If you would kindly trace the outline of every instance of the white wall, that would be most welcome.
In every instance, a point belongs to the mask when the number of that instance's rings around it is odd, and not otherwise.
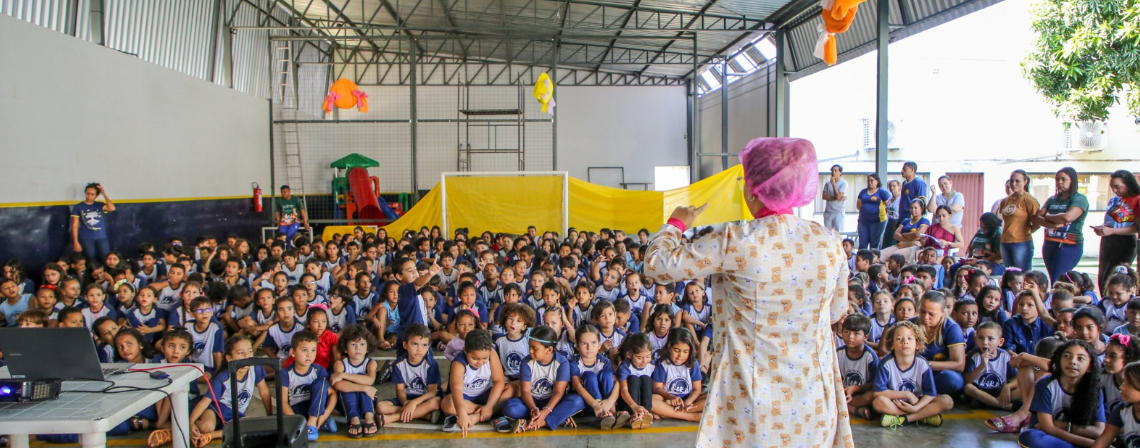
[[[0,70],[0,146],[4,155],[0,174],[9,188],[0,189],[0,203],[80,200],[86,182],[101,181],[114,199],[188,198],[249,195],[250,182],[258,182],[266,189],[269,185],[269,133],[267,100],[255,98],[79,39],[0,14]]]
[[[587,180],[587,167],[616,166],[624,167],[625,182],[654,182],[654,166],[688,165],[686,133],[686,87],[645,86],[623,87],[585,87],[559,86],[555,95],[557,106],[557,168],[569,172],[570,176]]]

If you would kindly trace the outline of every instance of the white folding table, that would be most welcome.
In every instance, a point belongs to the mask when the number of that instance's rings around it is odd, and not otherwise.
[[[31,403],[0,403],[0,434],[9,434],[9,447],[14,448],[29,448],[29,434],[78,434],[83,448],[101,448],[106,446],[106,433],[115,426],[166,397],[164,393],[154,390],[111,393],[85,393],[76,391],[100,391],[111,383],[92,381],[65,381],[62,385],[62,392],[58,399]],[[170,394],[172,406],[172,441],[174,448],[189,448],[186,444],[189,434],[189,385],[201,376],[200,370],[182,365],[161,370],[169,375],[169,385],[167,379],[152,379],[147,372],[127,372],[106,378],[117,386],[157,389]],[[145,368],[161,366],[159,364],[103,364],[104,368],[127,369],[133,367]],[[0,378],[10,377],[6,366],[0,369]]]

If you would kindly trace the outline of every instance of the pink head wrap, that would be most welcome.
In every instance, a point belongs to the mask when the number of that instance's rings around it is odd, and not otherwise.
[[[768,210],[780,213],[789,213],[793,207],[801,207],[813,202],[818,186],[818,164],[813,144],[809,140],[794,138],[774,138],[762,137],[750,141],[739,155],[745,173],[746,189],[759,199]]]

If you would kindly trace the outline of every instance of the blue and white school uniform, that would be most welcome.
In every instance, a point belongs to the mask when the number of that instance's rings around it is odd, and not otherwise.
[[[214,363],[213,353],[224,353],[224,340],[223,331],[218,323],[211,322],[205,331],[200,332],[192,325],[186,328],[193,340],[193,344],[189,357],[191,362],[203,364],[206,370],[211,370],[217,367]]]
[[[1125,311],[1127,304],[1117,306],[1110,300],[1105,300],[1100,302],[1097,306],[1102,310],[1106,320],[1106,323],[1104,327],[1104,333],[1109,334],[1114,329],[1122,325],[1127,323]]]
[[[500,358],[500,362],[504,371],[504,375],[511,381],[518,379],[523,360],[529,356],[529,338],[524,334],[516,340],[511,340],[509,336],[505,335],[498,338],[495,342],[496,351]]]
[[[996,323],[999,325],[1004,325],[1005,321],[1009,319],[1009,316],[1004,309],[998,308],[995,312],[993,317],[983,315],[982,313],[979,313],[977,327],[986,322],[990,322],[991,321]]]
[[[1115,375],[1102,371],[1100,377],[1100,381],[1102,393],[1102,399],[1105,410],[1112,410],[1123,403],[1123,399],[1121,393],[1120,386],[1116,381]]]
[[[1120,428],[1116,438],[1123,441],[1125,446],[1130,448],[1140,446],[1140,420],[1137,420],[1135,412],[1135,405],[1126,405],[1111,411],[1107,416],[1107,424]]]
[[[524,361],[520,369],[520,380],[524,383],[529,383],[529,392],[535,405],[540,408],[547,406],[555,393],[556,386],[560,383],[568,383],[571,379],[570,364],[565,357],[555,353],[550,362],[544,364],[528,356]],[[584,400],[576,394],[566,392],[568,384],[560,400],[551,410],[545,421],[552,430],[556,429],[584,407]],[[503,414],[513,419],[525,419],[530,417],[529,410],[521,398],[516,397],[509,400],[503,405]]]
[[[1072,402],[1072,395],[1065,391],[1060,384],[1051,374],[1038,380],[1035,386],[1034,396],[1031,405],[1030,429],[1025,431],[1041,431],[1035,428],[1038,422],[1037,412],[1041,412],[1051,414],[1055,422],[1069,422],[1070,420],[1068,416]],[[1105,422],[1105,409],[1102,401],[1097,406],[1095,422]]]
[[[364,392],[339,392],[340,401],[342,404],[347,418],[361,418],[366,414],[375,412],[375,408],[373,400]],[[362,362],[358,365],[353,365],[347,356],[340,360],[344,374],[363,375],[367,375],[369,365],[375,362],[372,358],[366,356]]]
[[[354,295],[352,299],[352,306],[356,313],[356,321],[366,321],[367,317],[378,298],[378,294],[374,291],[371,291],[362,297],[359,295]]]
[[[275,312],[271,312],[266,315],[263,310],[259,309],[252,315],[253,320],[260,326],[268,324],[271,321],[275,319]]]
[[[683,309],[686,314],[695,318],[702,323],[699,325],[694,325],[694,329],[698,335],[701,334],[702,330],[711,322],[711,314],[712,308],[708,303],[704,303],[701,310],[697,310],[693,304],[685,304]]]
[[[920,398],[924,396],[937,396],[933,372],[927,360],[923,356],[916,355],[911,366],[906,369],[902,369],[893,355],[888,355],[881,360],[875,380],[873,389],[875,392],[892,391],[908,391]]]
[[[1009,366],[1009,362],[1012,356],[1008,351],[998,350],[998,357],[984,360],[985,366],[981,372],[972,383],[979,389],[994,397],[998,396],[1005,385],[1016,378],[1017,370]],[[975,349],[968,354],[964,372],[973,372],[983,361],[983,354]]]
[[[406,400],[412,400],[418,398],[427,393],[429,385],[437,385],[437,392],[441,383],[441,375],[437,362],[426,356],[419,364],[412,364],[408,358],[404,358],[394,367],[391,381],[395,384],[403,384]],[[392,404],[398,406],[402,405],[396,397],[391,400]]]
[[[244,318],[250,316],[254,313],[256,309],[256,305],[252,301],[244,307],[232,306],[230,316],[234,322],[238,322]]]
[[[873,349],[865,345],[861,356],[857,359],[850,358],[847,352],[846,347],[842,347],[837,351],[840,370],[843,376],[843,383],[845,387],[858,386],[874,382],[877,376],[879,365],[879,359]]]
[[[185,286],[185,282],[177,288],[173,288],[169,285],[165,286],[158,294],[156,298],[155,306],[168,313],[179,306],[181,304],[180,295]]]
[[[503,287],[500,283],[493,288],[489,288],[485,283],[477,291],[482,298],[481,300],[486,306],[490,306],[503,303]]]
[[[626,334],[620,329],[615,327],[611,332],[610,335],[606,335],[604,331],[599,326],[600,339],[599,344],[603,345],[607,342],[611,342],[614,348],[620,347],[626,336]]]
[[[571,307],[571,321],[576,328],[582,325],[590,323],[593,310],[593,302],[588,307],[584,309],[579,306]]]
[[[287,276],[289,280],[288,285],[291,286],[295,286],[299,284],[300,278],[303,273],[303,267],[299,262],[291,269],[286,266],[282,262],[281,268],[281,272],[284,272]]]
[[[464,374],[462,395],[464,399],[478,405],[485,405],[489,398],[490,392],[493,386],[493,381],[491,377],[491,361],[487,362],[477,369],[471,368],[467,360],[466,352],[460,352],[456,357],[454,362],[464,366],[465,370]]]
[[[660,358],[660,351],[665,345],[668,339],[668,335],[662,337],[658,337],[652,329],[646,333],[651,343],[652,354],[653,352],[652,358],[655,360]]]
[[[328,316],[328,330],[338,334],[349,325],[353,325],[357,322],[355,313],[351,308],[351,306],[344,306],[339,313],[334,313],[330,308],[327,312]]]
[[[569,331],[564,329],[559,337],[555,346],[555,351],[563,356],[568,358],[575,353],[576,349],[570,339],[569,335]]]
[[[328,373],[324,368],[316,364],[310,365],[306,372],[299,372],[296,362],[283,370],[280,381],[281,386],[287,391],[289,404],[294,414],[312,417],[320,416],[325,410],[328,391]]]
[[[615,287],[607,290],[604,286],[599,286],[595,289],[594,296],[594,300],[606,300],[612,302],[616,301],[620,296],[621,291],[619,287]]]
[[[572,377],[577,378],[594,399],[605,399],[610,396],[615,386],[615,372],[610,359],[602,354],[598,354],[593,363],[588,365],[580,356],[575,356],[570,363],[570,373]]]
[[[880,342],[882,336],[888,328],[896,323],[895,315],[891,314],[886,325],[880,324],[876,316],[870,316],[871,324],[871,330],[869,335],[868,333],[868,341],[876,343]]]
[[[619,366],[617,372],[615,373],[617,381],[627,381],[632,377],[641,377],[651,379],[656,367],[655,363],[651,362],[641,369],[636,368],[629,360],[625,360]]]
[[[217,373],[211,381],[212,388],[218,404],[221,409],[221,415],[216,415],[219,428],[225,422],[232,420],[235,406],[231,399],[231,383],[229,369],[223,369]],[[265,381],[266,374],[261,366],[254,366],[247,370],[245,378],[239,378],[236,385],[238,402],[236,408],[239,417],[244,417],[250,403],[256,392],[258,385]],[[207,409],[218,411],[213,405]]]
[[[665,392],[679,398],[686,399],[693,391],[694,382],[703,380],[698,361],[694,360],[693,365],[689,367],[674,364],[670,359],[662,359],[657,361],[653,374],[653,379],[654,383],[662,383]]]
[[[104,304],[101,310],[97,312],[92,311],[91,307],[85,307],[80,310],[83,316],[86,325],[90,330],[94,331],[93,327],[95,320],[96,320],[102,317],[109,317],[116,320],[118,319],[118,313],[111,307]]]
[[[284,359],[290,357],[291,344],[291,340],[294,334],[304,330],[304,326],[295,320],[292,327],[287,329],[283,328],[280,322],[268,328],[268,333],[263,346],[277,350],[277,358]]]
[[[161,310],[152,305],[150,312],[143,312],[137,307],[129,309],[124,316],[128,323],[133,328],[137,328],[141,326],[153,327],[158,326],[165,317]],[[162,334],[157,332],[143,335],[147,342],[153,342]]]
[[[622,299],[626,300],[630,305],[631,313],[635,315],[639,315],[643,313],[644,307],[646,306],[648,298],[644,291],[641,291],[638,297],[635,299],[630,296],[626,295]]]

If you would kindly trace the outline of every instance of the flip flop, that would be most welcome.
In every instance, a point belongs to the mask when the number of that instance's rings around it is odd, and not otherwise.
[[[130,418],[130,425],[133,430],[150,430],[150,421],[144,418],[138,416],[134,416]]]
[[[363,429],[363,425],[359,424],[349,424],[347,431],[347,437],[354,439],[358,439],[362,437]]]
[[[624,411],[617,415],[615,425],[614,423],[614,428],[622,428],[626,426],[630,423],[632,417],[628,412]]]
[[[369,422],[363,426],[363,433],[364,437],[372,437],[378,435],[378,425],[374,422]]]
[[[613,415],[607,415],[601,419],[600,426],[600,430],[611,430],[615,427],[616,419]]]
[[[172,433],[170,429],[157,429],[159,430],[152,431],[148,438],[148,447],[154,448],[171,442],[172,438]]]
[[[866,407],[859,407],[855,409],[855,414],[860,418],[868,420],[871,420],[872,417],[870,408]]]
[[[992,418],[985,421],[985,425],[990,429],[1002,433],[1016,433],[1020,431],[1022,425],[1015,425],[1007,415],[999,418]]]

